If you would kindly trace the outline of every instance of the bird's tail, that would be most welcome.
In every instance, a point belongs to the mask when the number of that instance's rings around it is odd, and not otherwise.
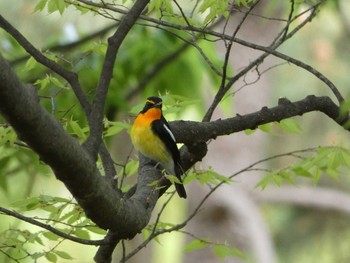
[[[187,196],[185,189],[183,184],[175,183],[175,187],[178,194],[181,198],[186,198]]]
[[[183,184],[182,183],[181,175],[183,172],[183,170],[180,164],[176,164],[175,167],[175,173],[177,178],[178,178],[181,183],[175,183],[175,187],[178,194],[181,198],[187,198],[187,195]]]

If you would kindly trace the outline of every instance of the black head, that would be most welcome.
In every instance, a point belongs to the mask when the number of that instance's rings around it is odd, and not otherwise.
[[[158,97],[154,96],[152,96],[147,98],[146,103],[142,111],[140,112],[144,112],[143,113],[147,111],[148,109],[153,108],[160,108],[161,110],[162,106],[162,99]]]

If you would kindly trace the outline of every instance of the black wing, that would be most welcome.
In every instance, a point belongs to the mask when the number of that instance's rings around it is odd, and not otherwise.
[[[175,183],[175,187],[180,197],[185,198],[187,197],[187,195],[184,187],[182,183],[181,175],[183,172],[181,165],[181,162],[180,153],[176,145],[176,141],[174,136],[166,119],[162,116],[160,120],[156,120],[152,122],[152,129],[159,137],[165,144],[167,148],[170,152],[172,156],[174,162],[174,166],[175,176],[180,180],[181,184]]]
[[[180,164],[181,160],[179,151],[177,147],[174,135],[172,133],[169,125],[163,116],[160,120],[156,120],[152,122],[152,129],[159,137],[164,143],[171,154],[175,164]]]

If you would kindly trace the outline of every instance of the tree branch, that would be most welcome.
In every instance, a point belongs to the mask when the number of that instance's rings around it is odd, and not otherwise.
[[[215,37],[221,40],[228,40],[249,48],[266,52],[262,55],[241,72],[229,81],[234,83],[234,82],[256,65],[260,64],[267,56],[271,55],[280,58],[308,71],[327,85],[339,102],[345,101],[344,99],[339,91],[333,83],[328,78],[318,71],[310,66],[300,61],[275,50],[278,46],[286,40],[291,37],[313,18],[317,8],[325,1],[323,0],[319,0],[308,9],[295,16],[296,18],[310,10],[311,14],[306,19],[297,26],[289,33],[285,35],[281,39],[277,40],[271,45],[267,47],[246,41],[242,39],[225,34],[220,33],[209,29],[205,29],[191,25],[192,26],[184,26],[172,23],[143,15],[140,16],[140,19],[155,24],[159,27],[160,26],[166,27],[181,31],[186,31],[197,32],[205,36],[210,36]],[[127,13],[127,11],[113,6],[100,4],[87,0],[79,0],[79,2],[92,6],[106,9],[123,14]],[[226,85],[228,87],[232,86],[231,82]],[[293,20],[290,20],[287,25],[288,26]],[[287,30],[283,30],[282,34]]]
[[[59,123],[47,112],[42,108],[34,91],[23,85],[11,69],[9,63],[0,56],[0,112],[15,130],[21,140],[25,142],[39,155],[41,159],[51,167],[57,178],[63,182],[86,213],[98,226],[104,229],[110,229],[117,233],[119,238],[131,238],[147,225],[152,210],[158,198],[158,192],[148,185],[162,177],[161,172],[154,169],[154,165],[144,161],[140,173],[143,175],[138,178],[138,186],[133,196],[128,199],[124,199],[122,193],[118,190],[113,188],[101,175],[94,160],[74,138],[68,135]]]
[[[40,227],[49,231],[65,239],[67,239],[74,242],[86,245],[92,245],[96,246],[104,244],[106,242],[103,240],[91,240],[83,239],[73,236],[70,235],[58,230],[50,225],[46,224],[43,223],[28,217],[22,215],[14,211],[12,211],[2,207],[0,207],[0,213],[2,213],[5,215],[11,216],[31,224]]]
[[[99,30],[88,35],[84,36],[77,40],[66,44],[58,44],[50,45],[41,49],[45,51],[48,50],[52,52],[56,52],[60,51],[63,52],[71,50],[76,48],[96,38],[102,37],[108,33],[109,31],[117,26],[116,24],[111,24]],[[15,66],[20,63],[24,62],[25,60],[29,59],[30,55],[25,55],[20,57],[19,57],[11,61],[10,62],[11,66]]]
[[[98,263],[110,263],[112,260],[112,254],[117,244],[119,243],[120,239],[119,239],[117,234],[112,231],[109,231],[106,236],[104,240],[105,242],[105,244],[101,245],[98,250],[95,256],[94,257],[95,262]]]
[[[0,15],[0,26],[12,36],[16,39],[16,40],[26,51],[29,54],[38,62],[50,69],[65,79],[69,82],[77,98],[82,106],[85,113],[88,114],[90,105],[80,85],[77,74],[73,72],[69,71],[54,61],[48,58],[44,55],[29,42],[22,34],[7,21],[4,17]]]
[[[121,21],[119,26],[113,36],[108,39],[108,45],[103,65],[92,106],[92,110],[89,117],[90,135],[84,145],[96,160],[97,156],[98,150],[102,140],[103,122],[105,101],[112,76],[114,65],[118,51],[124,39],[150,0],[137,0],[130,10]]]
[[[348,118],[344,119],[345,118],[339,115],[339,107],[328,97],[318,97],[311,95],[304,99],[293,103],[284,98],[279,100],[279,105],[275,107],[271,108],[264,107],[259,111],[242,116],[237,114],[237,116],[222,120],[220,119],[215,121],[207,122],[181,121],[176,121],[170,122],[171,127],[178,142],[188,145],[204,142],[217,137],[243,131],[247,129],[255,129],[260,125],[272,122],[280,121],[284,119],[300,115],[314,111],[319,111],[325,114],[340,125],[344,125]]]

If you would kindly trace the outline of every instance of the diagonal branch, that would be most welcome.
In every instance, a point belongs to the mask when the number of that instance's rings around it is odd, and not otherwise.
[[[234,40],[241,27],[246,20],[248,16],[252,11],[258,4],[261,1],[256,1],[249,9],[245,14],[233,33],[230,40],[229,40],[227,44],[225,39],[226,50],[224,62],[222,69],[222,73],[223,72],[221,81],[220,86],[216,94],[212,103],[208,109],[202,120],[203,122],[210,121],[215,109],[229,89],[227,88],[232,86],[234,82],[231,79],[230,84],[231,85],[226,85],[227,77],[227,70],[230,56],[231,50],[233,44],[233,40]],[[251,64],[247,67],[251,68]],[[235,80],[238,80],[237,76]]]
[[[123,41],[149,1],[150,0],[137,0],[130,10],[121,21],[119,26],[115,33],[108,40],[108,45],[103,65],[92,106],[92,110],[89,117],[90,135],[84,145],[87,150],[91,153],[94,158],[97,158],[98,150],[102,140],[103,122],[105,102],[110,82],[111,81],[115,62],[118,51]]]
[[[83,109],[86,116],[89,117],[91,106],[79,83],[78,75],[74,72],[69,71],[54,61],[48,58],[44,55],[37,49],[16,29],[4,18],[0,14],[0,26],[10,34],[27,52],[29,54],[40,63],[53,71],[65,79],[69,82],[77,98]],[[113,162],[105,144],[101,144],[99,151],[107,178],[113,178],[116,174]],[[102,30],[91,35],[87,37],[84,41],[86,41],[97,35],[102,34],[106,32],[111,29],[112,25]],[[73,46],[76,44],[72,44]]]
[[[83,91],[79,82],[77,74],[66,69],[57,63],[53,60],[49,58],[44,55],[29,42],[22,34],[7,21],[4,17],[0,15],[0,26],[13,37],[14,37],[19,44],[25,49],[27,53],[31,55],[35,60],[53,71],[59,75],[63,78],[68,81],[80,103],[82,106],[85,113],[89,112],[89,103],[86,96]]]
[[[63,52],[68,51],[72,49],[74,49],[88,42],[97,38],[100,38],[106,35],[109,31],[117,26],[116,24],[111,24],[97,31],[83,37],[75,41],[67,43],[68,44],[56,44],[45,47],[42,50],[46,51],[47,50],[54,52],[62,51]],[[23,56],[16,58],[9,63],[13,66],[17,66],[16,65],[23,62],[28,59],[29,59],[30,55],[24,55]]]
[[[104,243],[106,242],[103,240],[89,240],[76,237],[65,233],[55,228],[50,225],[46,224],[25,216],[14,211],[12,211],[2,207],[0,207],[0,213],[4,214],[5,215],[11,216],[31,224],[40,227],[49,231],[65,239],[67,239],[74,242],[86,245],[95,245],[93,246],[105,244]]]

